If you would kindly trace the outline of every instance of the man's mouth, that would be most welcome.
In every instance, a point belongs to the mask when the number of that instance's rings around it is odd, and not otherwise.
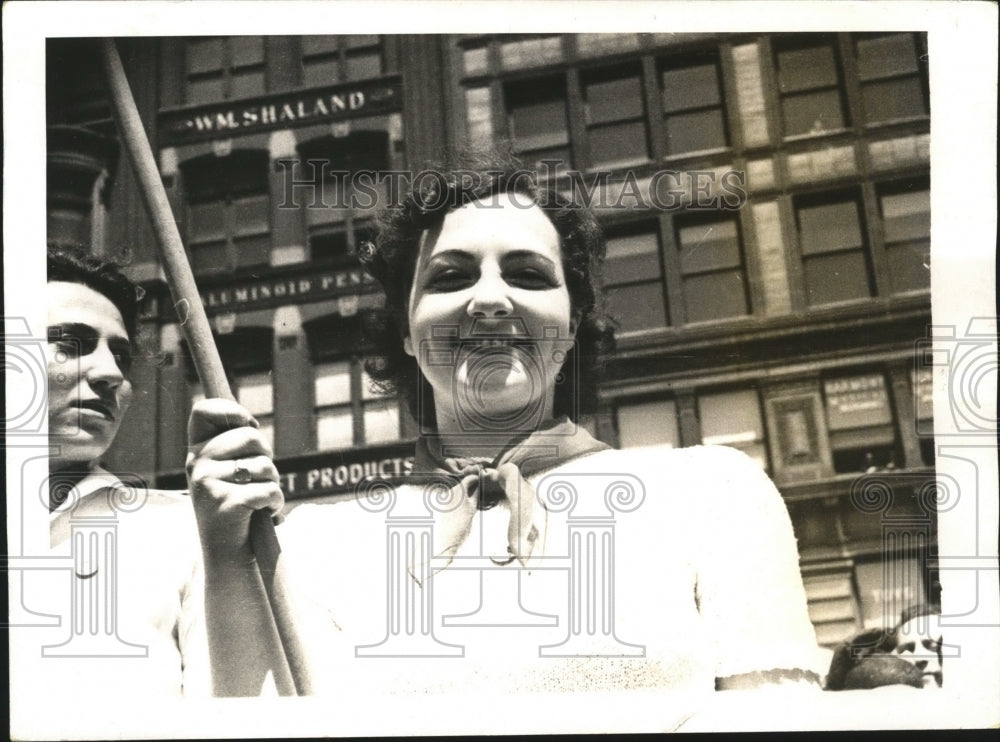
[[[111,406],[99,400],[86,400],[79,403],[79,408],[82,410],[90,410],[98,413],[112,422],[115,418],[113,410]]]

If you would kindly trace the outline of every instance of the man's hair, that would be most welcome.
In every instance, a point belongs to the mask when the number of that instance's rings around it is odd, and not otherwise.
[[[605,242],[596,218],[589,210],[566,199],[552,187],[542,184],[509,152],[494,150],[487,152],[463,153],[449,166],[424,172],[434,174],[408,194],[400,205],[388,205],[377,217],[378,233],[375,244],[363,244],[360,257],[369,273],[381,284],[385,294],[385,307],[365,314],[365,333],[375,348],[366,361],[366,370],[380,390],[401,394],[408,402],[410,411],[423,427],[436,426],[430,386],[418,369],[416,359],[404,352],[403,339],[408,332],[408,305],[423,234],[440,226],[449,212],[473,202],[493,203],[502,193],[526,196],[542,209],[559,234],[561,256],[576,329],[574,348],[568,352],[563,368],[576,371],[560,375],[555,392],[554,415],[576,417],[578,413],[592,411],[596,405],[596,382],[604,359],[614,350],[613,323],[607,314],[600,286],[600,267],[605,255]]]
[[[47,252],[47,282],[57,281],[83,284],[108,298],[120,312],[131,343],[135,345],[138,322],[140,300],[142,295],[142,289],[123,275],[116,264],[95,257],[78,248],[50,243]]]

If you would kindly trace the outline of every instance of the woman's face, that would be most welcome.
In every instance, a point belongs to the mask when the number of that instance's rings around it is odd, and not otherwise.
[[[405,351],[414,357],[432,388],[439,432],[513,432],[532,429],[552,415],[552,398],[557,376],[573,343],[574,327],[569,293],[565,283],[558,232],[543,211],[525,195],[505,194],[489,202],[472,202],[447,214],[439,228],[424,233],[408,307],[409,333],[404,340]]]

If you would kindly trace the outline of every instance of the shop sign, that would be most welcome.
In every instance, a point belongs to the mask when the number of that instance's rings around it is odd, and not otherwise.
[[[280,481],[285,498],[289,500],[316,497],[325,495],[349,493],[356,490],[363,481],[374,479],[396,481],[409,476],[412,472],[414,459],[412,455],[402,455],[390,452],[383,456],[355,461],[350,461],[337,457],[338,461],[314,466],[289,468],[287,464],[278,464],[281,470]]]
[[[162,111],[159,117],[158,146],[168,146],[323,123],[332,123],[362,116],[378,115],[398,111],[402,109],[402,89],[400,79],[393,77],[357,83],[343,84],[310,90],[195,107]]]
[[[275,276],[238,281],[215,288],[202,288],[201,296],[207,314],[250,310],[293,303],[303,303],[338,297],[368,293],[376,289],[375,281],[361,267],[335,270],[315,271],[306,274]]]

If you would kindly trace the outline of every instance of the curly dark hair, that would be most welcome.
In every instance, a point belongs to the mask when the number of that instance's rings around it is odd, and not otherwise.
[[[82,284],[107,297],[120,312],[130,341],[134,347],[137,341],[137,333],[140,303],[144,291],[123,274],[117,264],[97,258],[78,248],[49,242],[47,249],[47,281],[52,282],[59,281]]]
[[[563,369],[574,369],[575,373],[562,373],[555,389],[554,414],[576,420],[579,414],[592,411],[596,405],[596,382],[603,369],[603,359],[614,350],[614,324],[605,311],[604,297],[600,287],[600,268],[606,251],[602,231],[591,211],[568,200],[551,187],[537,182],[537,177],[509,152],[462,153],[447,166],[423,170],[400,205],[389,204],[377,217],[378,235],[375,242],[363,245],[359,255],[368,272],[380,283],[385,294],[385,307],[365,314],[364,331],[375,349],[366,360],[366,369],[379,390],[404,396],[415,419],[425,428],[436,427],[430,386],[419,370],[416,360],[404,351],[403,340],[408,330],[408,305],[423,233],[440,225],[448,213],[464,205],[508,193],[528,196],[542,209],[559,234],[563,267],[576,326],[575,346],[568,354]]]

